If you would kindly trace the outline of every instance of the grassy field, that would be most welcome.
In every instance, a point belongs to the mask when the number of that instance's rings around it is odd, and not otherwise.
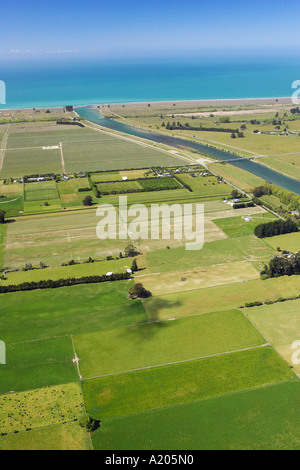
[[[144,368],[198,358],[209,355],[261,345],[265,343],[264,339],[245,317],[242,313],[236,310],[232,310],[173,321],[149,323],[111,330],[74,336],[75,351],[80,359],[80,372],[83,378],[90,378],[129,371],[135,369]]]
[[[43,181],[36,183],[25,183],[25,201],[45,201],[58,198],[58,192],[54,181]]]
[[[97,419],[106,420],[112,418],[183,403],[190,402],[269,384],[292,379],[296,377],[271,347],[264,347],[241,352],[228,354],[157,368],[92,380],[83,383],[83,391],[88,412]]]
[[[126,270],[131,268],[133,259],[129,258],[121,258],[121,259],[109,261],[105,261],[67,266],[50,267],[43,269],[35,269],[28,271],[24,271],[12,272],[5,275],[6,280],[0,281],[1,285],[21,284],[25,282],[36,282],[49,279],[54,280],[69,278],[74,278],[97,275],[102,275],[111,272],[126,272]],[[136,257],[139,269],[144,269],[144,257]]]
[[[250,217],[251,221],[246,221],[244,217],[237,217],[218,219],[213,221],[227,236],[232,238],[235,237],[245,236],[253,234],[256,226],[271,221],[278,219],[272,214],[268,213],[261,213],[263,214],[251,215]]]
[[[281,278],[268,279],[264,281],[260,279],[256,279],[245,282],[238,282],[230,284],[200,289],[195,289],[188,291],[162,295],[147,299],[143,302],[149,318],[164,320],[171,318],[179,318],[192,315],[197,315],[214,311],[238,308],[249,302],[259,301],[264,302],[270,300],[276,300],[280,298],[299,296],[299,282],[300,276],[286,276]],[[144,286],[148,288],[146,276],[143,281]]]
[[[4,263],[4,252],[5,240],[7,229],[7,225],[5,224],[0,224],[0,268],[2,268]]]
[[[246,260],[250,261],[258,260],[260,261],[269,259],[274,252],[271,248],[262,241],[258,239],[253,235],[244,237],[240,237],[236,239],[226,239],[205,243],[202,249],[197,251],[187,251],[184,246],[170,250],[162,250],[151,252],[147,255],[148,265],[151,272],[165,272],[185,270],[202,266],[207,266],[239,261]]]
[[[10,434],[0,437],[0,450],[81,450],[92,450],[92,445],[90,435],[81,428],[77,422],[71,422],[69,423],[50,426],[46,426],[36,429]]]
[[[259,278],[259,272],[256,267],[256,263],[252,263],[247,261],[240,261],[236,262],[226,263],[217,265],[205,266],[171,272],[155,273],[146,275],[142,272],[135,275],[136,282],[140,281],[144,283],[154,296],[160,296],[177,292],[189,291],[195,289],[204,289],[220,285],[225,285],[235,283],[240,283]]]
[[[82,201],[83,201],[84,197],[89,194],[92,195],[92,193],[86,192],[78,192],[78,188],[89,188],[89,184],[87,178],[74,178],[67,181],[60,181],[57,183],[57,187],[59,195],[61,202],[62,208],[78,207],[83,205]]]
[[[268,245],[270,245],[273,249],[277,250],[278,246],[282,250],[284,250],[292,252],[299,252],[300,250],[300,233],[296,231],[296,233],[287,234],[276,236],[270,238],[266,238],[265,241]]]
[[[150,146],[87,127],[56,125],[55,121],[36,122],[39,113],[29,110],[17,114],[33,122],[12,123],[3,162],[0,185],[0,209],[6,208],[11,222],[0,226],[0,267],[19,271],[5,274],[0,285],[104,274],[109,271],[123,272],[131,266],[133,258],[123,258],[126,246],[133,241],[135,228],[132,223],[126,236],[126,216],[117,212],[116,232],[124,234],[124,239],[99,239],[95,231],[100,218],[96,211],[99,204],[119,205],[119,192],[128,189],[141,191],[126,194],[128,204],[146,204],[146,210],[140,215],[137,230],[148,225],[152,203],[178,204],[178,210],[183,210],[183,204],[194,203],[193,216],[204,208],[204,247],[200,250],[186,251],[187,234],[177,235],[182,219],[172,214],[171,218],[155,216],[159,228],[171,231],[168,238],[136,240],[138,270],[130,280],[1,294],[0,339],[6,343],[6,365],[1,365],[0,402],[0,449],[127,449],[299,449],[300,436],[299,391],[299,299],[281,302],[282,298],[299,297],[299,276],[260,280],[260,268],[276,254],[277,248],[293,251],[300,249],[298,233],[261,240],[254,236],[254,226],[276,218],[259,206],[235,210],[223,202],[233,188],[215,176],[199,176],[205,165],[243,192],[251,193],[254,187],[264,184],[263,180],[242,170],[187,150],[162,151],[163,145]],[[297,175],[299,147],[296,133],[286,137],[274,134],[275,106],[290,131],[299,132],[300,119],[290,114],[289,105],[263,106],[259,111],[252,106],[221,106],[221,112],[240,111],[229,115],[230,122],[223,123],[218,108],[179,103],[149,106],[143,104],[103,107],[103,112],[111,115],[115,109],[131,124],[222,148],[247,157],[255,157],[286,174]],[[194,126],[240,128],[245,123],[244,138],[231,139],[231,133],[184,130],[168,131],[161,123],[174,120]],[[190,191],[172,178],[145,179],[156,174],[150,167],[170,165]],[[22,182],[13,180],[24,175],[50,173],[68,175],[60,181]],[[86,411],[101,422],[101,428],[90,435],[79,426],[78,419]],[[135,282],[140,282],[153,293],[150,298],[129,300],[128,292]],[[281,202],[271,195],[263,201],[276,210]],[[102,197],[96,199],[89,179],[102,191]],[[83,207],[83,198],[92,194],[93,207]],[[187,160],[179,158],[181,151],[196,164],[188,170]],[[264,302],[262,307],[245,308],[246,302]],[[43,119],[56,117],[56,110],[41,115]],[[22,270],[26,263],[34,265],[32,270]],[[139,214],[128,214],[129,224]]]
[[[246,171],[233,166],[234,165],[217,163],[213,163],[208,165],[209,169],[225,179],[225,180],[234,185],[238,187],[242,190],[250,193],[253,188],[264,184],[264,180],[261,178]]]
[[[232,395],[179,406],[174,406],[149,412],[132,415],[104,422],[100,429],[93,434],[93,444],[95,449],[112,450],[167,450],[171,449],[184,450],[194,449],[207,450],[283,450],[300,449],[299,441],[300,437],[300,383],[298,382],[286,383],[240,393]]]
[[[74,356],[72,342],[70,337],[64,337],[54,338],[43,340],[11,344],[6,344],[7,363],[1,367],[1,375],[0,394],[7,393],[13,390],[20,391],[65,383],[73,382],[77,381],[78,377],[76,369],[72,361]]]
[[[57,424],[63,424],[77,419],[83,414],[84,410],[83,398],[79,384],[71,383],[70,384],[58,385],[54,387],[49,387],[22,392],[9,394],[0,396],[0,433],[12,433],[15,431],[19,431]]]
[[[271,305],[266,305],[259,308],[257,307],[246,309],[246,313],[251,320],[267,338],[284,358],[295,370],[297,374],[300,374],[300,365],[294,362],[293,354],[299,350],[299,344],[292,344],[295,342],[300,340],[300,319],[299,314],[300,300],[295,300]]]
[[[38,291],[39,301],[35,302],[37,291],[31,291],[6,294],[1,294],[1,310],[0,323],[1,339],[7,343],[12,343],[37,339],[81,333],[119,327],[147,321],[147,317],[141,300],[132,301],[128,300],[128,291],[132,285],[132,281],[116,281],[107,283],[73,286],[53,290],[47,289]],[[22,329],[19,328],[22,323]]]

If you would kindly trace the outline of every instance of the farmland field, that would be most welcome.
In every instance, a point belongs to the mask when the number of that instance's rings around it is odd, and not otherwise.
[[[244,316],[241,312],[233,310],[225,312],[220,312],[173,321],[157,322],[117,329],[75,336],[74,341],[77,354],[80,359],[80,372],[84,378],[88,378],[123,372],[131,370],[203,357],[204,356],[256,346],[264,344],[265,340]],[[122,347],[119,346],[121,340]]]
[[[298,382],[286,383],[232,395],[179,406],[168,407],[164,409],[129,416],[104,422],[102,428],[93,435],[93,444],[95,449],[117,449],[121,450],[146,449],[158,449],[163,450],[174,449],[191,450],[195,449],[210,450],[261,450],[274,449],[299,450],[300,408],[300,386]]]
[[[298,224],[300,220],[275,195],[264,195],[250,207],[232,208],[233,189],[239,192],[241,201],[250,201],[255,187],[266,184],[262,178],[187,148],[176,148],[104,129],[82,120],[84,126],[55,124],[55,117],[71,119],[77,115],[60,109],[46,114],[24,109],[10,127],[0,164],[0,211],[5,209],[5,220],[0,225],[0,287],[17,291],[0,294],[0,450],[7,450],[94,450],[281,449],[300,449],[299,377],[300,373],[299,275],[265,279],[260,274],[264,265],[283,250],[300,252],[299,233],[294,233],[259,240],[253,233],[256,225],[291,215]],[[256,109],[249,102],[243,107],[222,105],[220,109],[179,103],[160,103],[101,106],[101,111],[105,116],[146,129],[185,138],[254,159],[297,178],[299,118],[290,115],[288,104],[275,103]],[[97,238],[106,205],[115,210],[115,234]],[[133,269],[130,279],[114,281],[107,275],[104,282],[76,284],[88,277],[124,272]],[[273,119],[277,108],[282,120],[285,112],[289,137],[274,133]],[[226,128],[243,128],[244,136],[232,139],[231,133],[214,130],[220,124]],[[94,432],[82,426],[82,419],[88,416],[101,425]],[[201,249],[187,250],[191,233],[204,243]],[[135,299],[130,290],[139,282],[148,291]],[[176,118],[183,128],[168,130],[166,125],[176,111]],[[76,285],[48,288],[43,282],[49,280]],[[184,227],[182,219],[189,208],[193,216]],[[187,129],[199,125],[214,129],[209,131]],[[228,112],[229,122],[221,122],[221,118]],[[3,342],[7,361],[2,358]]]
[[[294,300],[280,303],[247,309],[246,312],[249,317],[283,357],[294,369],[299,375],[300,369],[298,358],[299,343],[300,337],[299,333],[300,329],[300,319],[299,314],[300,300]]]
[[[266,347],[246,351],[222,355],[168,366],[108,377],[83,382],[83,389],[88,412],[99,419],[107,419],[125,415],[187,402],[197,401],[219,395],[228,394],[242,390],[293,379],[294,375],[272,348]]]

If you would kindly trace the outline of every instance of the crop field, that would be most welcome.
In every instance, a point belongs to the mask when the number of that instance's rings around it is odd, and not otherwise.
[[[40,124],[36,128],[32,125],[13,125],[9,135],[1,174],[1,178],[17,177],[34,174],[59,173],[63,172],[60,148],[56,148],[62,144],[62,151],[65,167],[67,172],[125,169],[159,165],[181,165],[183,161],[179,158],[158,150],[94,130],[81,128],[71,129],[58,125]],[[43,149],[52,145],[54,148]]]
[[[186,184],[191,188],[193,192],[194,192],[200,196],[205,196],[209,195],[214,196],[229,196],[232,190],[232,187],[228,185],[224,182],[218,182],[218,178],[214,176],[206,176],[204,177],[200,176],[196,176],[192,177],[191,175],[187,174],[178,174],[178,177]]]
[[[262,279],[260,269],[282,250],[300,251],[300,240],[298,232],[260,240],[253,234],[256,225],[276,220],[276,215],[259,206],[235,209],[225,202],[236,186],[241,193],[251,194],[255,186],[264,185],[264,180],[230,165],[218,163],[207,156],[182,150],[175,151],[163,145],[149,145],[130,136],[126,139],[88,127],[56,125],[54,121],[13,123],[9,133],[0,176],[0,210],[5,210],[7,223],[0,224],[0,286],[17,286],[19,291],[0,294],[0,340],[6,346],[6,364],[0,364],[0,450],[41,450],[230,449],[300,449],[300,398],[299,275]],[[245,123],[244,137],[234,139],[226,132],[161,129],[162,133],[178,135],[257,159],[288,175],[298,168],[297,154],[299,119],[292,120],[287,105],[277,104],[280,117],[285,111],[290,136],[273,135],[274,108],[255,109],[250,103],[243,108],[222,106],[220,115],[216,109],[177,103],[176,107],[154,103],[149,107],[142,104],[114,105],[102,109],[111,118],[114,110],[131,124],[152,130],[174,120],[194,126],[236,128]],[[134,259],[137,264],[130,279],[73,285],[63,287],[27,286],[31,282],[66,280],[123,272],[132,268]],[[96,231],[103,216],[98,208],[106,204],[115,206],[116,236],[98,238]],[[100,422],[100,427],[92,433],[80,425],[85,414]],[[203,234],[203,248],[187,250],[192,231],[200,238]],[[151,293],[134,299],[129,291],[139,282]],[[56,173],[50,181],[31,182],[21,177]],[[275,211],[282,205],[276,196],[264,196],[262,200]],[[190,204],[191,216],[187,228],[181,222],[186,204]],[[82,203],[86,196],[92,196],[92,205],[87,207]],[[128,245],[133,245],[136,254],[128,257]],[[217,175],[201,176],[206,167]],[[228,110],[230,121],[223,123],[221,118]],[[158,177],[155,167],[160,167],[164,176]],[[195,218],[204,213],[201,225]],[[260,302],[264,305],[253,307],[247,305]],[[126,199],[130,211],[123,210]],[[151,204],[162,204],[161,211]],[[96,186],[102,196],[96,198]]]

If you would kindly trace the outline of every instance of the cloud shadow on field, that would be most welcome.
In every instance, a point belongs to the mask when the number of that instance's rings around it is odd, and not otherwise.
[[[173,322],[159,320],[159,310],[162,309],[173,308],[177,306],[181,306],[182,302],[178,301],[175,302],[160,298],[156,298],[151,301],[151,311],[149,312],[147,308],[148,322],[146,323],[141,323],[127,328],[122,331],[121,335],[126,334],[127,337],[131,337],[133,342],[135,342],[137,346],[145,341],[152,340],[155,335],[162,329],[167,328],[171,326]]]

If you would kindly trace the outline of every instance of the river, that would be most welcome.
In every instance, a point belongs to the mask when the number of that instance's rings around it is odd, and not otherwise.
[[[219,160],[225,161],[237,167],[252,173],[268,182],[293,192],[300,195],[300,181],[291,178],[263,165],[246,158],[241,157],[229,152],[224,151],[187,140],[158,133],[134,127],[111,119],[103,118],[100,113],[98,108],[87,106],[76,108],[76,112],[88,121],[95,123],[103,127],[138,137],[146,139],[180,149],[185,149],[189,148],[205,154],[211,155]]]

